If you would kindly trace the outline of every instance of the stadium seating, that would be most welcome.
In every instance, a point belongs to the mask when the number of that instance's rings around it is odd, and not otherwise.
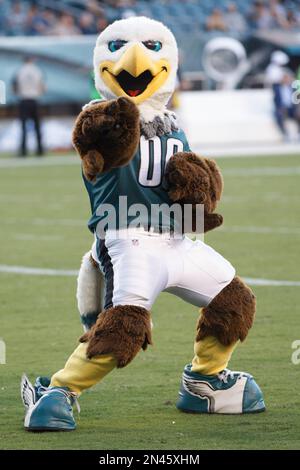
[[[70,101],[83,102],[89,98],[89,80],[87,80],[92,64],[91,51],[95,41],[95,36],[101,27],[94,21],[94,31],[90,32],[84,32],[80,30],[80,20],[83,13],[89,11],[91,0],[62,0],[55,2],[51,0],[0,0],[0,59],[1,79],[10,84],[16,71],[20,65],[23,56],[30,51],[35,54],[47,78],[47,94],[45,99],[50,102],[58,102],[62,97],[68,97]],[[91,12],[94,20],[99,16],[104,17],[104,22],[109,23],[116,19],[128,16],[132,14],[149,16],[164,22],[174,33],[180,46],[180,60],[181,70],[195,76],[203,73],[203,65],[201,59],[203,48],[208,40],[216,36],[224,36],[224,31],[206,31],[207,18],[215,8],[226,10],[231,0],[138,0],[130,2],[123,2],[108,0],[99,2],[94,0],[98,13]],[[70,38],[64,37],[64,32],[58,40],[51,31],[45,32],[45,38],[31,37],[24,39],[20,36],[39,35],[39,31],[32,32],[34,28],[28,28],[28,15],[33,2],[37,7],[39,13],[51,12],[55,13],[54,22],[59,20],[60,13],[67,13],[72,17],[78,32],[84,33]],[[243,33],[228,30],[225,34],[241,40],[244,44],[251,40],[253,32],[249,22],[248,27]],[[254,0],[235,0],[238,9],[246,19],[253,6]],[[299,28],[300,26],[300,0],[285,0],[284,6],[299,16]],[[7,102],[11,103],[15,100],[10,85],[7,85]],[[16,3],[20,5],[19,17],[14,21],[13,7]],[[68,84],[72,76],[73,86],[76,74],[76,86],[71,89]]]
[[[207,17],[212,13],[213,9],[218,8],[225,12],[230,0],[166,0],[139,0],[128,4],[130,6],[119,6],[113,7],[114,2],[106,2],[104,1],[99,3],[108,22],[129,14],[146,15],[162,21],[176,31],[203,31]],[[51,10],[58,14],[62,12],[69,13],[75,20],[78,23],[80,16],[87,8],[87,0],[61,0],[57,3],[50,0],[35,0],[34,3],[38,6],[41,11],[45,9]],[[0,0],[0,35],[20,35],[22,32],[22,27],[12,28],[8,21],[4,21],[16,0]],[[243,15],[247,15],[253,6],[254,0],[235,0],[238,9]],[[286,0],[284,4],[285,8],[299,14],[300,0]],[[22,10],[25,14],[32,2],[32,0],[25,0],[20,2]],[[22,34],[26,34],[25,30]]]

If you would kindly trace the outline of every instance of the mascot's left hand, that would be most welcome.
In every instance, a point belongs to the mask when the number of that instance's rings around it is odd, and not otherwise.
[[[170,199],[181,204],[204,204],[204,233],[223,224],[223,217],[219,214],[213,213],[222,194],[223,186],[223,179],[220,170],[215,161],[206,158],[200,157],[191,152],[179,152],[170,158],[165,171],[165,179],[166,185]]]

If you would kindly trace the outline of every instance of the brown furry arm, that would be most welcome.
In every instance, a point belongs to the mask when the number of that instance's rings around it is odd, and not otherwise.
[[[135,104],[129,99],[122,97],[115,100],[101,102],[89,106],[80,113],[76,120],[73,132],[73,143],[82,160],[83,172],[88,180],[93,181],[98,174],[120,166],[126,165],[132,158],[138,146],[140,134],[139,127],[139,111]]]
[[[219,214],[213,213],[221,196],[223,188],[223,179],[220,171],[215,161],[206,158],[200,157],[191,152],[179,152],[171,157],[166,167],[165,176],[166,184],[170,198],[175,202],[182,204],[204,204],[204,233],[223,224],[223,217]]]

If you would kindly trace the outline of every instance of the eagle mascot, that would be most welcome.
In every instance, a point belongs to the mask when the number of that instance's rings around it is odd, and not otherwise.
[[[265,410],[262,392],[250,374],[228,370],[227,365],[237,343],[245,339],[254,319],[256,303],[254,294],[236,274],[231,264],[201,240],[192,241],[186,234],[196,230],[198,216],[202,214],[202,233],[222,225],[223,218],[215,210],[223,190],[223,180],[219,169],[214,161],[197,155],[191,151],[184,133],[179,127],[175,116],[166,106],[175,88],[178,60],[176,40],[170,30],[161,23],[145,17],[132,17],[111,23],[99,36],[94,50],[95,87],[105,99],[92,101],[83,108],[76,121],[73,133],[73,143],[81,158],[83,178],[90,199],[92,214],[88,226],[95,236],[91,251],[84,256],[78,279],[78,305],[85,331],[78,346],[63,367],[50,378],[37,377],[34,387],[24,375],[21,384],[22,398],[26,408],[25,427],[28,431],[70,431],[76,428],[72,407],[82,392],[100,381],[115,368],[121,368],[130,363],[140,350],[152,344],[150,309],[160,292],[167,291],[200,308],[192,362],[184,367],[177,408],[185,412],[233,414],[254,413]],[[179,216],[172,216],[173,205],[182,210]],[[189,232],[182,227],[189,217],[191,228]],[[165,207],[161,214],[151,209],[156,207]],[[186,207],[191,208],[188,218]]]

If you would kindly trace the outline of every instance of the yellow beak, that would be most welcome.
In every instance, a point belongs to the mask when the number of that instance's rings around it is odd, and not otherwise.
[[[100,73],[105,83],[116,96],[129,96],[137,105],[152,95],[163,85],[170,73],[170,65],[167,60],[161,59],[155,62],[149,56],[144,50],[144,47],[139,44],[135,44],[128,48],[117,62],[107,61],[100,63]]]
[[[124,70],[131,74],[133,77],[137,77],[145,71],[149,70],[154,77],[159,71],[159,66],[152,61],[147,54],[145,54],[142,48],[139,44],[135,44],[128,49],[121,58],[115,65],[113,68],[114,75],[117,75]]]

